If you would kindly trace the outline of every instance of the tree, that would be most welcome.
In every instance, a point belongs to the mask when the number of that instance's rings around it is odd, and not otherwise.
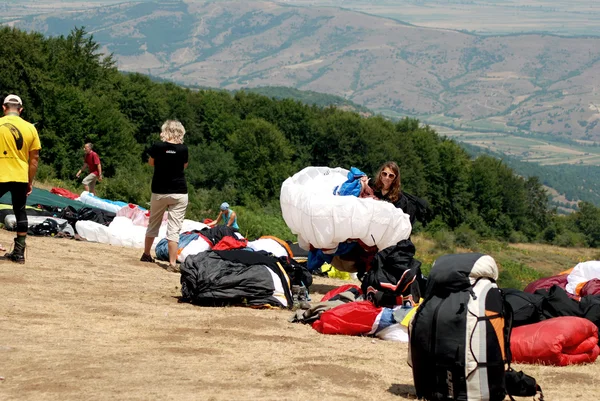
[[[465,221],[468,212],[471,208],[472,195],[469,191],[469,183],[471,175],[471,162],[466,152],[455,143],[449,140],[444,140],[439,146],[439,154],[442,196],[436,200],[437,208],[444,222],[451,228],[457,228]]]
[[[586,202],[579,202],[579,211],[574,214],[575,223],[580,232],[584,234],[588,243],[592,247],[598,247],[600,244],[600,210],[590,203]]]
[[[293,151],[288,142],[280,131],[273,125],[261,119],[251,118],[240,123],[240,127],[228,137],[229,148],[235,159],[237,167],[233,180],[236,188],[247,197],[253,196],[263,201],[278,196],[281,184],[291,173],[290,159]]]

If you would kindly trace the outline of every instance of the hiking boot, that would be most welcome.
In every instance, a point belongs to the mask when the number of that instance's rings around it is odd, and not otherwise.
[[[143,253],[140,259],[141,262],[146,262],[153,263],[155,262],[154,258],[150,255],[145,253]]]
[[[4,258],[16,263],[23,264],[25,263],[25,254],[24,256],[25,249],[25,245],[21,245],[17,240],[15,237],[14,243],[14,247],[12,251],[4,255]]]

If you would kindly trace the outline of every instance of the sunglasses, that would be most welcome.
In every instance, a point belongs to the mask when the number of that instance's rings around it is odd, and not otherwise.
[[[382,171],[381,174],[384,178],[390,177],[388,178],[393,179],[397,176],[393,173],[388,173],[384,171]]]

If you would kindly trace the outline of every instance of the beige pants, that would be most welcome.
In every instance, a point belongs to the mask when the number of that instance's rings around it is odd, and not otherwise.
[[[188,194],[158,194],[152,193],[149,223],[146,234],[147,237],[156,237],[158,236],[164,212],[168,210],[167,231],[167,240],[178,242],[181,229],[188,203]]]
[[[88,186],[89,190],[89,192],[94,192],[95,186],[98,178],[99,177],[92,173],[90,173],[83,179],[82,184]]]

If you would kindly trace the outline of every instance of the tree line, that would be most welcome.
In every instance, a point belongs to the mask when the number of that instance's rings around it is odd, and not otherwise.
[[[431,220],[425,229],[430,231],[457,230],[481,237],[528,241],[554,241],[567,235],[592,246],[600,244],[600,233],[590,221],[600,220],[600,211],[589,203],[568,222],[548,208],[548,197],[539,179],[521,177],[497,158],[485,155],[472,159],[462,147],[412,118],[394,122],[379,116],[364,118],[357,113],[333,107],[319,107],[288,99],[277,99],[243,91],[233,94],[226,91],[184,88],[168,82],[155,82],[145,75],[120,73],[112,57],[99,53],[100,45],[82,28],[76,28],[68,36],[50,37],[6,27],[0,29],[0,41],[12,44],[2,49],[0,84],[4,95],[14,92],[22,97],[25,109],[23,117],[37,125],[43,147],[38,178],[74,184],[74,174],[81,165],[83,144],[91,141],[101,158],[106,178],[98,187],[99,196],[146,205],[149,200],[152,169],[148,166],[145,152],[158,137],[162,123],[167,119],[179,119],[186,128],[185,141],[190,151],[187,177],[190,188],[189,218],[215,217],[219,204],[225,200],[242,211],[239,215],[249,237],[267,234],[291,237],[281,217],[278,201],[281,184],[287,177],[309,165],[357,167],[372,176],[383,162],[394,159],[400,166],[403,190],[427,200],[431,209]]]

